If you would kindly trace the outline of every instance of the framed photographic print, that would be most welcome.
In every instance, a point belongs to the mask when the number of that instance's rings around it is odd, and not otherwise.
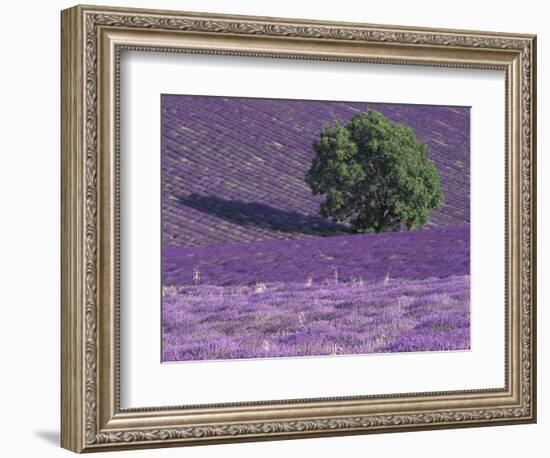
[[[536,261],[535,257],[536,37],[530,35],[84,6],[62,11],[62,447],[78,452],[535,422],[536,416]]]

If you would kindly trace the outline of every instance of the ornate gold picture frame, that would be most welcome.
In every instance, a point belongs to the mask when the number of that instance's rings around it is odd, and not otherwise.
[[[86,6],[78,6],[62,11],[62,313],[62,403],[61,446],[76,452],[84,452],[260,440],[266,440],[525,423],[536,421],[536,36],[528,35],[405,27]],[[120,146],[120,56],[126,49],[139,52],[217,54],[221,55],[496,70],[505,72],[505,188],[502,193],[505,204],[505,304],[505,336],[504,387],[473,390],[353,396],[343,392],[340,397],[311,398],[181,406],[176,405],[127,409],[121,407],[120,354],[119,150]]]

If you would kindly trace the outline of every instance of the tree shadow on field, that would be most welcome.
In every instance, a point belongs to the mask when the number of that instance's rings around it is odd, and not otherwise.
[[[278,209],[261,203],[253,202],[245,202],[238,200],[227,200],[214,196],[203,196],[195,193],[184,197],[178,197],[179,203],[192,208],[210,214],[241,226],[255,226],[269,230],[290,233],[301,233],[310,235],[327,236],[347,234],[351,233],[350,229],[345,225],[334,223],[319,216],[304,215],[297,212]]]

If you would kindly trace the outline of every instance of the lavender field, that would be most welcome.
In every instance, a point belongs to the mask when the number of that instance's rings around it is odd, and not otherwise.
[[[469,225],[470,111],[468,107],[457,107],[286,100],[164,95],[162,101],[162,237],[164,247],[196,246],[219,243],[237,243],[281,239],[299,239],[347,233],[347,227],[334,224],[319,216],[319,196],[313,196],[304,179],[314,154],[311,143],[319,134],[324,123],[331,123],[335,118],[345,123],[355,114],[371,109],[377,110],[394,121],[405,123],[413,128],[416,135],[431,148],[430,156],[439,170],[445,202],[432,213],[429,227]]]
[[[468,225],[456,228],[435,228],[423,231],[411,231],[313,238],[298,240],[278,240],[240,244],[216,244],[198,247],[164,249],[163,264],[164,285],[194,285],[194,273],[198,272],[199,284],[222,286],[249,285],[259,282],[306,282],[308,278],[317,283],[337,277],[345,283],[354,279],[376,282],[386,278],[407,279],[441,278],[451,276],[469,274],[469,248],[470,236]]]
[[[163,361],[370,353],[381,352],[461,350],[469,349],[469,230],[468,226],[455,229],[432,229],[424,231],[344,236],[323,238],[169,249],[165,251],[165,286],[163,290]]]
[[[295,283],[274,283],[227,287],[201,286],[165,287],[163,294],[163,361],[169,361],[356,354],[387,352],[461,350],[469,348],[469,276],[453,276],[440,279],[410,280],[393,280],[373,282],[351,281],[344,283],[325,282],[321,284]]]
[[[179,361],[357,354],[388,352],[469,350],[470,317],[469,284],[470,265],[469,192],[469,108],[334,102],[299,101],[166,95],[162,97],[162,361]],[[445,203],[433,212],[427,226],[418,230],[372,234],[352,234],[347,224],[336,224],[319,216],[319,198],[313,195],[303,180],[314,153],[311,144],[325,122],[347,121],[352,115],[373,108],[398,122],[406,122],[431,149],[430,156],[439,170]]]

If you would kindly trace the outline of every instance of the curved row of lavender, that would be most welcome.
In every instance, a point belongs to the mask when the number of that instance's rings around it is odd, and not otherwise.
[[[162,99],[162,199],[163,256],[162,361],[176,361],[413,351],[468,350],[469,344],[469,108],[165,95]],[[409,125],[431,148],[430,157],[438,167],[446,203],[434,212],[426,229],[408,232],[360,235],[350,233],[348,227],[319,217],[319,198],[313,196],[303,179],[314,153],[311,144],[324,123],[338,118],[341,122],[368,108],[376,109],[392,119]]]

